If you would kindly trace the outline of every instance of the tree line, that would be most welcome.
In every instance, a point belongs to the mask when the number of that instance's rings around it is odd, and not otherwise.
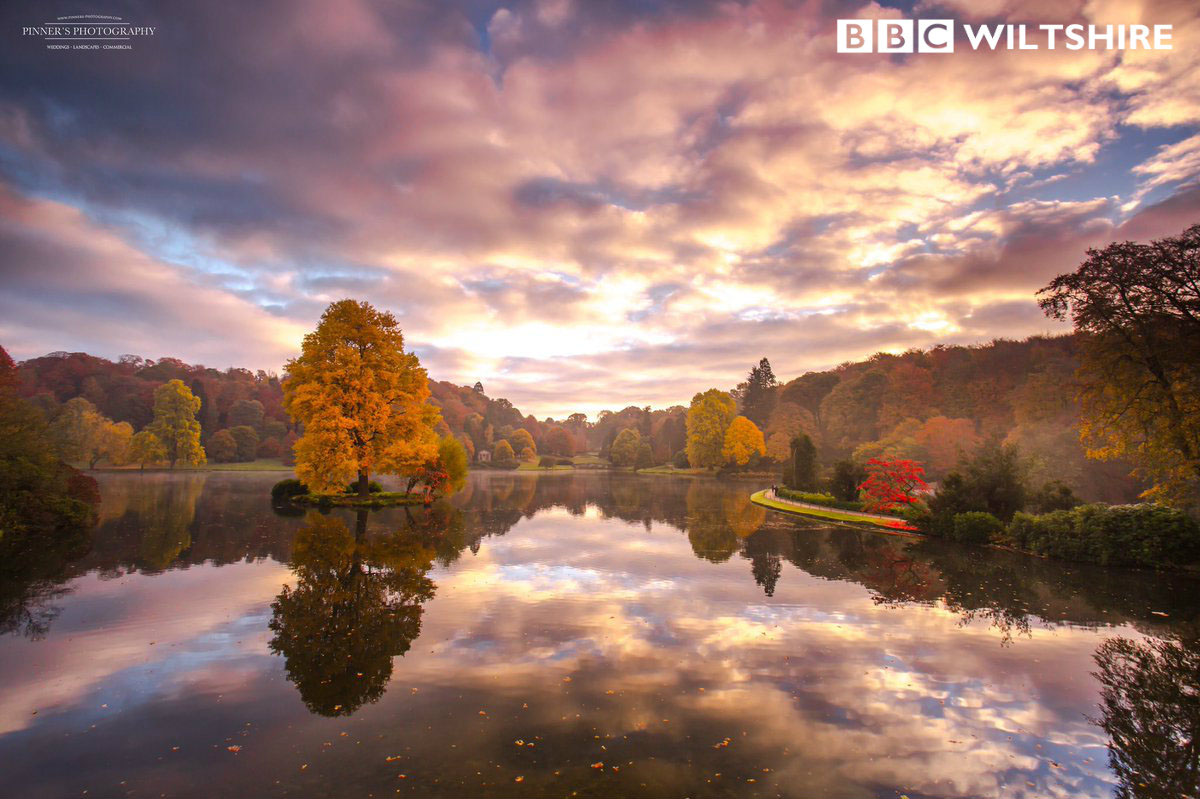
[[[424,402],[435,409],[434,434],[457,439],[470,461],[515,466],[520,460],[550,462],[587,452],[616,465],[796,471],[816,467],[825,485],[850,482],[871,459],[910,460],[923,464],[926,478],[935,483],[986,447],[1015,446],[1021,451],[1031,486],[1058,480],[1084,499],[1119,502],[1146,496],[1181,502],[1193,501],[1200,478],[1200,366],[1200,280],[1197,276],[1200,226],[1148,245],[1126,242],[1091,251],[1077,271],[1057,277],[1038,296],[1048,315],[1074,322],[1073,334],[889,353],[780,381],[764,357],[735,388],[700,391],[688,406],[601,411],[594,421],[581,413],[539,420],[504,400],[488,398],[481,382],[470,387],[430,380]],[[56,353],[20,363],[18,391],[72,444],[73,461],[90,465],[108,460],[154,421],[158,387],[175,379],[200,402],[196,417],[207,458],[216,461],[292,456],[303,424],[287,411],[283,381],[274,373],[192,366],[168,357],[154,362],[130,355],[113,362],[80,353]]]

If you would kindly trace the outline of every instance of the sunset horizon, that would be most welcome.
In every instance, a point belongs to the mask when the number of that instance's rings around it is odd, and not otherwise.
[[[779,2],[591,4],[567,1],[384,6],[363,1],[339,5],[199,6],[127,15],[136,28],[128,52],[49,52],[39,35],[20,36],[0,56],[0,271],[0,340],[18,361],[64,350],[280,372],[324,308],[337,298],[358,297],[396,314],[408,342],[434,379],[485,387],[539,418],[637,405],[682,405],[709,385],[733,386],[764,355],[787,378],[884,353],[1070,331],[1040,312],[1034,294],[1053,276],[1076,268],[1090,247],[1177,234],[1200,216],[1200,112],[1196,15],[1183,3],[1097,2],[1048,7],[1017,2],[920,4],[912,8]],[[950,17],[959,23],[1170,24],[1172,50],[971,50],[964,39],[953,54],[837,53],[836,19],[907,17]],[[26,4],[10,4],[0,15],[7,28],[48,24]]]

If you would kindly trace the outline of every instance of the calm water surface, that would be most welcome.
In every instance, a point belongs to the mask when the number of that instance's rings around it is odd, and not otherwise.
[[[753,484],[595,473],[473,475],[466,492],[435,509],[279,514],[269,506],[268,488],[281,474],[102,475],[102,521],[88,537],[50,542],[28,565],[4,564],[0,585],[0,794],[23,797],[404,796],[1180,797],[1196,795],[1197,757],[1179,742],[1197,727],[1199,597],[1194,579],[1082,567],[801,522],[748,504]]]

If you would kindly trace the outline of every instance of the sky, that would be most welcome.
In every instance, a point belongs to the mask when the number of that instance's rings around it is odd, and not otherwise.
[[[1080,264],[1088,247],[1176,234],[1200,219],[1200,9],[1193,0],[952,0],[902,3],[664,0],[344,0],[65,3],[15,0],[0,10],[0,342],[18,361],[62,349],[279,371],[330,302],[352,296],[393,312],[432,378],[484,387],[539,418],[637,405],[674,405],[709,387],[731,388],[764,355],[782,379],[887,351],[1066,331],[1037,308],[1036,289]],[[837,18],[951,18],[963,23],[1172,24],[1173,51],[970,51],[909,56],[835,53]],[[125,51],[53,51],[19,29],[76,13],[106,13],[157,30]]]

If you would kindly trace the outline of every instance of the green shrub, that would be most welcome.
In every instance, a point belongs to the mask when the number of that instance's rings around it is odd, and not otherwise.
[[[234,462],[237,457],[237,444],[228,429],[218,431],[211,436],[205,446],[208,459],[215,463],[227,463]]]
[[[829,494],[806,492],[781,487],[777,487],[776,491],[778,496],[795,501],[843,510],[859,511],[863,510],[863,503],[858,501],[847,501],[838,499]]]
[[[515,458],[504,458],[502,459],[494,459],[490,462],[494,468],[509,470],[516,470],[519,466],[519,461]]]
[[[1014,547],[1042,555],[1063,559],[1121,566],[1185,566],[1200,562],[1200,526],[1182,511],[1150,504],[1115,506],[1094,504],[1038,515],[1016,514],[1001,539]]]
[[[1082,504],[1069,486],[1060,481],[1054,480],[1045,483],[1041,488],[1034,492],[1028,497],[1027,506],[1032,513],[1039,514],[1044,514],[1060,510],[1069,510]]]
[[[309,493],[307,486],[297,479],[290,478],[278,482],[272,487],[271,492],[272,500],[278,502],[297,496]]]
[[[368,491],[370,494],[383,493],[383,488],[377,481],[369,481],[368,486]],[[348,484],[344,493],[353,495],[358,493],[358,486],[357,481]]]
[[[974,544],[986,544],[1003,532],[1005,526],[998,518],[987,512],[974,511],[963,513],[958,513],[953,518],[953,526],[950,538],[961,543]]]
[[[689,468],[689,464],[686,449],[682,449],[675,454],[672,460],[673,465],[677,468],[682,469]]]
[[[259,437],[255,429],[247,425],[231,427],[228,431],[235,443],[236,449],[236,460],[243,462],[249,462],[255,459],[259,442]]]
[[[1017,512],[998,539],[997,543],[1019,549],[1029,549],[1031,540],[1036,536],[1036,528],[1039,517],[1025,512]]]
[[[933,517],[927,505],[920,501],[907,505],[899,511],[899,516],[911,524],[918,531],[929,535]]]

